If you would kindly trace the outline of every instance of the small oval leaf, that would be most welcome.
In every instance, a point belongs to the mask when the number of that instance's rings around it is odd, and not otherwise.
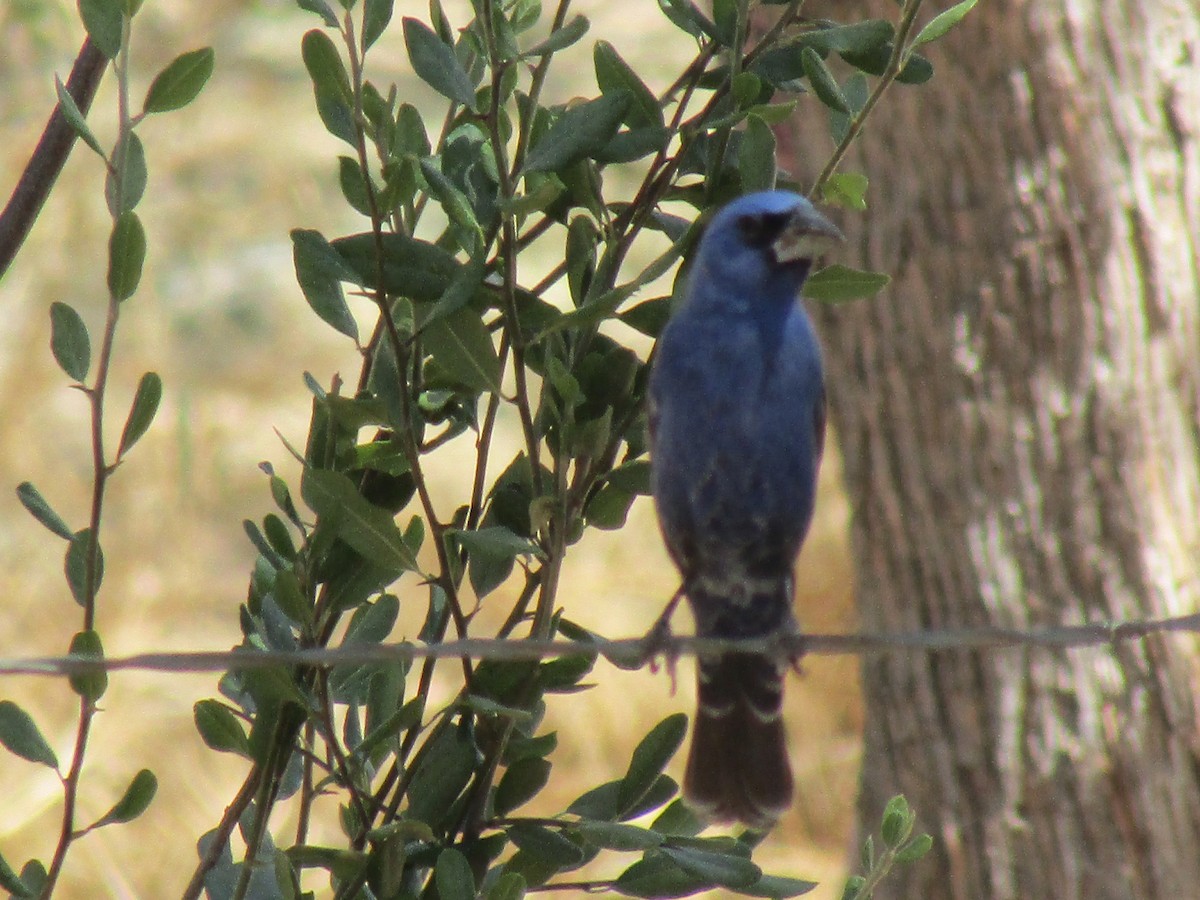
[[[309,30],[303,37],[301,47],[302,59],[312,81],[316,93],[336,97],[348,103],[353,98],[349,76],[335,45],[329,36],[319,29]]]
[[[191,103],[199,94],[211,76],[215,66],[215,53],[210,46],[179,55],[156,76],[147,92],[143,106],[144,113],[158,113],[179,109]]]
[[[441,900],[476,900],[476,886],[469,862],[462,852],[451,847],[444,850],[438,855],[434,873],[438,894]]]
[[[107,672],[102,668],[90,672],[71,674],[68,680],[73,690],[82,697],[94,702],[104,694],[108,681]],[[74,636],[70,645],[69,652],[71,656],[89,659],[104,660],[104,654],[100,635],[95,630],[83,630]]]
[[[886,286],[890,281],[890,276],[883,273],[863,271],[840,265],[831,265],[812,274],[806,281],[803,287],[803,295],[813,300],[830,303],[836,303],[872,297]]]
[[[65,556],[64,571],[74,599],[81,607],[85,607],[88,601],[87,568],[88,553],[91,541],[91,530],[86,528],[73,534]],[[91,594],[98,593],[103,579],[104,563],[102,548],[97,547],[96,556],[96,570],[91,587]]]
[[[838,112],[850,115],[850,108],[842,91],[835,78],[819,54],[812,47],[805,47],[802,52],[801,58],[803,67],[815,94],[825,105]]]
[[[122,458],[128,451],[145,433],[153,421],[162,397],[162,380],[156,372],[146,372],[140,380],[122,434],[117,454],[118,459]]]
[[[250,754],[248,739],[242,725],[232,711],[216,699],[205,699],[194,704],[193,717],[197,730],[205,744],[211,749],[220,752],[231,752],[248,758]]]
[[[494,800],[494,808],[497,815],[505,815],[536,796],[548,782],[551,766],[550,761],[537,757],[527,757],[517,761],[507,768],[497,787]]]
[[[649,790],[682,743],[687,727],[687,715],[678,713],[667,717],[655,726],[638,745],[633,752],[627,772],[621,782],[618,804],[622,812],[634,806]]]
[[[590,101],[573,106],[565,110],[531,150],[524,167],[525,172],[551,171],[560,170],[581,159],[597,153],[606,146],[616,133],[631,101],[627,92],[603,95]]]
[[[146,250],[146,238],[144,230],[136,213],[130,211],[122,214],[115,223],[109,242],[109,263],[107,279],[108,289],[115,300],[122,301],[134,294],[140,281]]]
[[[365,500],[347,476],[338,472],[309,468],[302,477],[301,492],[306,503],[323,519],[329,522],[337,535],[375,565],[395,575],[405,571],[419,571],[419,565],[390,514]]]
[[[55,86],[59,104],[58,111],[75,132],[78,137],[98,155],[106,159],[106,155],[87,124],[84,115],[62,81],[55,75]]]
[[[293,257],[297,280],[307,302],[322,320],[353,340],[358,341],[358,326],[350,311],[341,286],[342,281],[358,282],[359,278],[319,232],[297,228],[291,232],[293,243]]]
[[[751,114],[747,119],[745,130],[738,151],[738,167],[742,182],[742,190],[747,192],[770,190],[775,187],[777,170],[776,155],[776,138],[770,126],[759,116]]]
[[[13,701],[3,700],[0,704],[0,744],[19,757],[57,769],[58,765],[57,758],[31,717]]]
[[[593,49],[594,65],[598,85],[603,94],[627,94],[631,100],[623,121],[631,127],[646,126],[663,127],[664,117],[658,100],[634,70],[619,54],[613,45],[606,41],[597,41]]]
[[[957,4],[941,13],[924,26],[920,32],[910,45],[911,50],[921,45],[941,38],[961,21],[977,4],[978,0],[963,0]]]
[[[121,798],[93,827],[99,827],[110,824],[130,822],[140,816],[149,806],[156,794],[158,785],[156,776],[149,769],[142,769],[134,777]]]
[[[111,60],[115,58],[120,50],[123,26],[123,4],[110,0],[79,0],[78,5],[80,16],[87,32],[93,43],[107,59]]]
[[[477,312],[468,307],[464,307],[431,323],[421,330],[422,339],[440,368],[455,381],[473,390],[500,393],[500,361],[490,333]]]
[[[440,94],[470,109],[474,109],[475,101],[474,84],[455,54],[454,50],[440,39],[434,31],[418,19],[407,17],[403,19],[403,30],[410,61],[416,74]]]
[[[73,539],[74,534],[65,522],[50,506],[34,485],[27,481],[18,485],[16,492],[19,500],[35,519],[56,535],[69,541]]]

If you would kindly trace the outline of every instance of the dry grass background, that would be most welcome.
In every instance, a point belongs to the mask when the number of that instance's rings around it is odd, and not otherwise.
[[[217,73],[195,106],[148,121],[140,131],[149,157],[150,187],[140,208],[151,242],[142,290],[124,306],[110,406],[110,435],[116,437],[139,373],[152,368],[165,379],[164,401],[155,425],[111,483],[103,530],[107,568],[97,621],[109,655],[149,650],[224,649],[239,641],[236,615],[253,555],[239,523],[272,508],[257,462],[270,459],[292,481],[296,474],[273,431],[302,444],[310,405],[299,375],[307,369],[324,382],[337,370],[352,379],[358,365],[352,348],[307,311],[291,273],[289,228],[314,227],[333,235],[361,229],[337,192],[334,157],[340,149],[317,121],[298,51],[300,35],[316,21],[282,0],[150,0],[135,31],[136,98],[153,72],[178,52],[211,43],[217,50]],[[50,358],[48,306],[57,299],[73,303],[97,336],[101,329],[107,220],[97,159],[79,146],[18,261],[0,284],[0,589],[0,657],[64,652],[80,618],[62,577],[62,543],[30,519],[12,494],[17,482],[31,479],[75,528],[85,521],[90,478],[85,405]],[[79,817],[86,822],[103,813],[142,766],[155,770],[161,787],[152,809],[134,824],[102,829],[77,843],[69,858],[60,897],[176,897],[195,865],[195,839],[215,823],[246,767],[243,761],[206,750],[191,725],[192,702],[215,693],[215,676],[123,673],[113,677],[90,743]],[[787,703],[799,802],[758,852],[770,870],[823,881],[818,898],[839,897],[856,786],[861,714],[855,659],[807,660],[804,677],[791,679]],[[682,662],[675,695],[665,674],[623,672],[601,663],[593,673],[594,690],[553,701],[547,723],[561,734],[552,784],[536,808],[552,813],[587,786],[622,774],[635,741],[661,716],[692,706],[691,667]],[[637,635],[647,628],[676,584],[647,502],[639,500],[622,532],[589,534],[568,558],[560,598],[573,618],[609,636]],[[53,103],[52,73],[65,74],[83,36],[69,0],[13,0],[0,13],[0,191],[6,196]],[[816,523],[800,562],[800,620],[811,631],[853,628],[845,503],[834,452],[825,461]],[[53,772],[0,752],[0,851],[15,868],[31,856],[48,859],[57,833],[61,788]],[[659,87],[686,52],[649,0],[640,3],[576,2],[594,22],[590,38],[608,38]],[[30,710],[64,761],[73,740],[76,703],[66,684],[49,680],[10,678],[0,681],[0,694]],[[393,33],[373,55],[372,78],[424,97],[408,75],[399,36]],[[593,90],[586,46],[557,71],[585,81],[553,85],[563,98]],[[107,78],[90,117],[103,144],[111,138],[115,94]],[[433,472],[440,496],[452,496],[469,438]],[[395,14],[425,15],[425,3],[399,1]]]

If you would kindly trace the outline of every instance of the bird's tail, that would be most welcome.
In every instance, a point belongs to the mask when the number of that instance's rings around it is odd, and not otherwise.
[[[781,661],[759,654],[727,653],[718,658],[699,661],[698,704],[684,782],[684,796],[698,813],[713,821],[739,821],[754,829],[768,829],[790,805],[793,786],[781,709],[784,667]]]

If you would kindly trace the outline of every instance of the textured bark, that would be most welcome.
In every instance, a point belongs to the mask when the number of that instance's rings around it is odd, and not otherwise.
[[[1196,611],[1200,596],[1200,4],[1192,0],[1103,1],[995,0],[981,4],[949,38],[928,48],[938,74],[923,88],[895,87],[846,166],[871,175],[870,208],[851,237],[845,261],[893,273],[895,283],[877,300],[820,312],[834,422],[844,455],[862,623],[868,629],[903,631],[988,624],[1039,627],[1165,616]],[[885,655],[863,661],[867,711],[859,827],[873,829],[889,796],[904,792],[937,843],[929,858],[887,883],[879,897],[972,900],[1008,898],[1120,899],[1200,896],[1200,750],[1196,642],[1178,635],[1112,646]]]

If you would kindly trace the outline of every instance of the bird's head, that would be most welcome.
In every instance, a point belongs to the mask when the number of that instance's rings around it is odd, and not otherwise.
[[[696,261],[697,270],[717,282],[733,279],[752,288],[761,290],[776,285],[790,289],[793,295],[808,273],[814,260],[844,238],[839,229],[802,196],[787,191],[770,191],[745,195],[729,203],[716,214],[701,240]]]

